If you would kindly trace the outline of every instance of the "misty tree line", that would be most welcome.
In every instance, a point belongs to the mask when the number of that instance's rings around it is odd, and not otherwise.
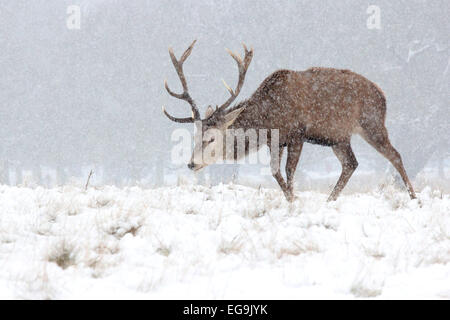
[[[442,170],[450,145],[448,129],[449,117],[449,24],[446,14],[449,8],[448,1],[380,1],[382,30],[368,30],[366,24],[368,3],[349,1],[176,1],[81,1],[81,30],[67,30],[66,25],[66,8],[72,1],[29,1],[19,0],[2,2],[0,11],[2,87],[0,113],[0,152],[1,182],[9,184],[14,174],[16,184],[23,181],[23,172],[29,171],[37,183],[50,184],[44,167],[55,171],[58,184],[66,183],[70,176],[82,177],[91,169],[102,171],[103,183],[133,184],[145,177],[154,185],[164,184],[164,175],[179,170],[170,162],[171,132],[178,127],[163,117],[160,110],[163,104],[177,115],[188,115],[189,108],[166,94],[162,83],[166,77],[175,89],[179,85],[166,49],[171,45],[179,55],[195,37],[200,40],[185,68],[191,92],[203,111],[208,104],[221,104],[228,96],[219,79],[224,78],[229,84],[237,81],[236,67],[223,49],[227,46],[234,50],[243,41],[255,47],[255,56],[240,98],[247,98],[265,77],[280,68],[303,70],[315,65],[350,69],[377,83],[386,93],[388,104],[387,126],[393,141],[400,151],[410,176],[416,176],[433,158]],[[299,167],[313,170],[326,152],[303,152]],[[227,180],[238,171],[236,166],[214,166],[210,171],[214,181]],[[370,147],[361,144],[359,152],[370,159],[374,154]],[[374,162],[378,169],[386,168],[387,163],[380,157]]]

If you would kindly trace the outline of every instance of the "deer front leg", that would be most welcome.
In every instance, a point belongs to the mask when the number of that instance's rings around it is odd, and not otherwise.
[[[288,192],[291,198],[290,202],[294,199],[293,187],[294,183],[294,177],[297,166],[302,149],[303,145],[303,141],[297,141],[294,143],[288,144],[287,150],[288,152],[287,157],[286,168],[287,186]]]
[[[353,173],[356,169],[358,165],[357,161],[351,147],[350,142],[344,142],[333,146],[332,149],[338,159],[341,163],[342,167],[342,171],[338,181],[327,201],[332,201],[336,200],[340,193],[347,183]]]
[[[275,149],[273,151],[269,145],[270,150],[271,158],[270,164],[273,177],[275,178],[283,192],[285,196],[288,201],[292,201],[292,196],[290,192],[287,184],[281,174],[280,169],[280,164],[284,148],[284,146],[279,146],[279,149],[277,154]]]

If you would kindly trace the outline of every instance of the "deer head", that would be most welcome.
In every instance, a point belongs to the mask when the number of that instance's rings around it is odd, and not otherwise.
[[[227,49],[228,52],[238,65],[239,75],[238,83],[235,90],[231,89],[223,80],[224,84],[231,96],[225,103],[214,109],[210,106],[207,108],[204,119],[201,119],[199,111],[194,101],[189,94],[186,80],[183,70],[183,64],[190,54],[196,42],[196,39],[187,49],[183,54],[179,60],[177,60],[171,47],[169,53],[173,64],[183,87],[183,93],[179,94],[172,92],[165,80],[165,88],[170,95],[176,98],[184,100],[190,104],[192,113],[192,117],[182,118],[176,118],[167,113],[164,107],[162,108],[164,114],[171,120],[178,123],[194,123],[197,130],[195,137],[194,150],[187,168],[196,171],[220,159],[224,159],[230,156],[229,151],[227,155],[225,139],[226,135],[226,129],[229,128],[245,108],[239,106],[232,108],[228,108],[233,102],[239,94],[244,82],[246,73],[253,56],[253,49],[248,50],[243,44],[245,55],[244,60],[238,55]],[[219,153],[214,151],[219,149],[223,150]]]

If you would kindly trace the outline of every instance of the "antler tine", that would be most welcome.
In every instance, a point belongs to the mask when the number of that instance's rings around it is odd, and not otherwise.
[[[244,83],[246,73],[249,66],[251,62],[253,55],[253,47],[249,51],[244,43],[243,45],[245,53],[244,60],[238,55],[227,49],[227,51],[236,62],[238,66],[239,74],[239,78],[237,86],[235,90],[233,90],[228,86],[224,80],[222,80],[225,86],[230,93],[231,97],[221,106],[220,106],[218,110],[221,111],[227,108],[236,98],[239,94],[242,87]]]
[[[164,83],[167,92],[173,97],[187,101],[191,106],[193,116],[190,118],[176,118],[169,115],[164,109],[163,112],[168,118],[173,121],[182,123],[193,122],[200,119],[200,114],[198,109],[194,101],[189,94],[188,89],[187,83],[184,75],[183,68],[183,64],[188,57],[189,57],[196,42],[195,39],[190,46],[184,52],[178,61],[171,47],[169,49],[169,54],[172,62],[175,68],[183,88],[183,93],[178,94],[170,90],[168,86],[166,79]]]
[[[184,99],[183,94],[179,94],[172,92],[168,86],[167,81],[168,80],[164,80],[164,84],[165,88],[171,96],[175,97],[179,99]]]
[[[194,121],[193,117],[183,118],[178,118],[174,117],[167,113],[163,105],[162,110],[162,112],[171,120],[178,123],[193,123]]]
[[[222,79],[222,81],[227,90],[229,91],[232,96],[234,96],[234,92],[228,84],[226,83],[224,79]]]
[[[248,50],[245,44],[243,42],[243,46],[245,51],[245,55],[244,62],[246,69],[247,69],[252,59],[253,55],[253,48],[252,46],[250,50]]]
[[[197,40],[194,40],[192,44],[187,48],[180,59],[181,64],[182,63],[188,58],[191,53],[194,46]]]

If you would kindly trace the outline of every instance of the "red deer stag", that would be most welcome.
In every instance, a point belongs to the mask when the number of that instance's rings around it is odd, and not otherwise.
[[[416,198],[415,193],[404,168],[400,155],[390,143],[385,125],[386,101],[384,94],[377,85],[360,75],[350,71],[330,68],[311,68],[305,71],[278,70],[266,78],[252,96],[232,107],[228,108],[236,98],[242,88],[246,73],[253,56],[253,50],[247,50],[244,44],[245,56],[243,60],[235,53],[228,51],[232,58],[237,62],[239,73],[238,83],[235,91],[225,84],[231,96],[224,104],[214,110],[210,105],[203,120],[194,101],[189,94],[186,79],[183,72],[183,64],[193,49],[195,40],[177,61],[171,47],[169,53],[183,88],[183,93],[179,94],[172,92],[165,81],[165,87],[170,95],[188,102],[192,110],[192,116],[187,118],[177,118],[169,115],[163,107],[164,114],[171,120],[180,123],[192,123],[201,124],[202,133],[212,128],[223,132],[228,129],[279,129],[279,141],[278,150],[271,150],[271,155],[276,154],[276,161],[271,161],[272,173],[288,201],[294,200],[293,185],[294,175],[304,142],[322,145],[331,147],[342,166],[342,172],[328,200],[336,200],[358,165],[350,143],[352,134],[357,133],[392,163],[401,176],[412,199]],[[193,156],[187,167],[196,171],[207,165],[195,154],[205,149],[209,144],[214,143],[214,139],[203,139],[195,145]],[[280,161],[284,147],[287,147],[286,182],[280,171]],[[270,136],[266,141],[270,149]]]

